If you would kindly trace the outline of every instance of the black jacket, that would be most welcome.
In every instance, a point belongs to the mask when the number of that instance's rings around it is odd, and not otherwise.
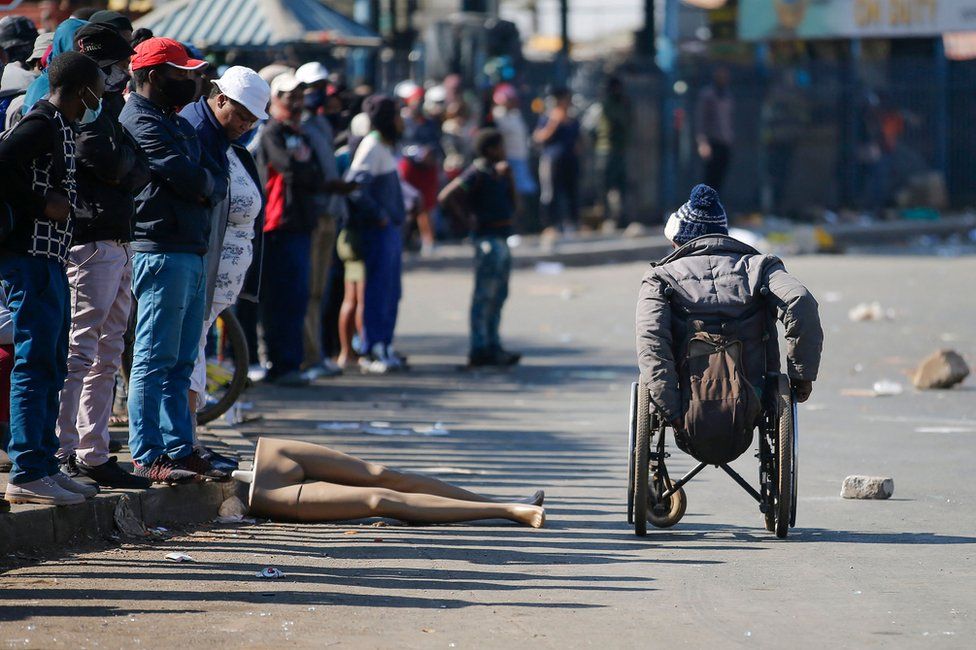
[[[93,123],[76,127],[76,162],[80,207],[76,214],[74,238],[75,245],[105,240],[131,241],[135,211],[134,197],[146,186],[150,178],[148,160],[131,136],[118,121],[118,113],[123,106],[115,107],[114,97],[106,96],[103,100],[103,111]]]
[[[201,162],[201,147],[194,129],[183,117],[160,107],[140,95],[132,93],[121,113],[120,121],[148,157],[150,172],[150,181],[136,198],[132,249],[137,252],[158,253],[165,252],[207,254],[213,206],[225,197],[227,189],[227,178],[216,178]]]
[[[5,218],[13,220],[13,228],[2,243],[2,250],[66,262],[71,245],[74,217],[63,223],[52,222],[44,215],[48,191],[66,195],[75,213],[78,208],[75,171],[74,134],[71,126],[57,108],[46,100],[40,100],[16,127],[5,133],[0,143],[0,210]]]
[[[317,161],[311,141],[302,132],[287,124],[271,119],[261,128],[259,144],[255,157],[262,180],[262,186],[267,198],[265,220],[265,229],[269,232],[278,231],[312,233],[322,209],[324,191],[322,170]],[[296,151],[303,146],[308,148],[309,159],[303,161],[296,159]]]

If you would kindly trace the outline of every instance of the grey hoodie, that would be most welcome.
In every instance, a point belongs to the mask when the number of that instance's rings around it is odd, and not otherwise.
[[[650,391],[652,401],[670,421],[683,412],[675,360],[685,341],[675,340],[677,307],[695,314],[707,314],[732,320],[747,313],[764,286],[769,292],[765,299],[770,315],[782,322],[785,330],[788,375],[792,379],[816,381],[822,351],[823,337],[817,302],[808,290],[795,278],[788,274],[782,261],[771,255],[763,255],[751,247],[730,237],[719,235],[711,235],[698,238],[677,249],[646,272],[640,287],[636,318],[638,361],[642,379]],[[779,360],[774,350],[767,363],[776,367],[765,370],[778,370]],[[671,296],[666,295],[666,287],[671,287]],[[757,381],[755,371],[749,381]]]

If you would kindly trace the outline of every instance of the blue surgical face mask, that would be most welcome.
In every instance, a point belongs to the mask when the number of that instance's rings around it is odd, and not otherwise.
[[[97,98],[91,89],[86,87],[86,90],[92,97],[97,99],[97,107],[94,109],[89,108],[86,101],[85,104],[85,112],[79,123],[82,125],[86,125],[96,121],[102,110],[102,98]]]

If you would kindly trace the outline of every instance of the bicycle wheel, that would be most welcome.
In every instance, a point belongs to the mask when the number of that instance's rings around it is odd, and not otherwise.
[[[242,394],[247,384],[247,375],[249,362],[247,345],[243,329],[232,310],[228,309],[220,313],[214,325],[217,331],[217,356],[207,359],[207,402],[197,413],[198,424],[205,424],[218,418],[229,410]]]
[[[647,528],[649,465],[650,437],[650,404],[649,391],[644,384],[640,383],[638,390],[637,409],[636,416],[637,420],[634,456],[634,481],[633,516],[635,532],[638,536],[646,536]]]

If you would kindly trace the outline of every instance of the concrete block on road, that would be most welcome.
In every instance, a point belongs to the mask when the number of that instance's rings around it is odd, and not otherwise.
[[[970,370],[966,362],[961,355],[953,350],[943,349],[935,352],[924,360],[917,369],[913,378],[913,382],[916,388],[925,390],[930,389],[946,389],[962,382],[970,374]]]
[[[841,497],[847,499],[889,499],[893,494],[894,488],[893,479],[889,477],[877,477],[854,475],[845,478],[842,488]]]
[[[211,521],[225,499],[225,484],[213,482],[202,482],[200,483],[156,488],[144,492],[141,499],[142,519],[146,526],[151,527],[167,523],[199,523]],[[193,503],[193,508],[187,505]]]

